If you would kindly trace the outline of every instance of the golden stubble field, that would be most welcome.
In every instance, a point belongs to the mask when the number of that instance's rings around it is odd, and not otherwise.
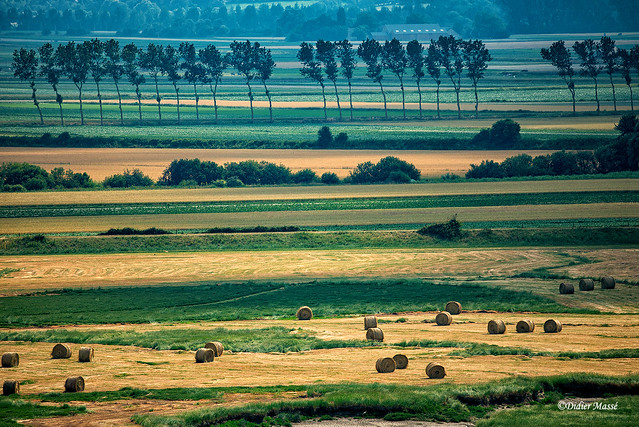
[[[325,172],[333,172],[343,179],[359,164],[367,161],[376,162],[387,156],[394,156],[414,164],[425,177],[436,177],[449,172],[463,176],[473,162],[478,164],[483,160],[503,161],[505,158],[524,153],[534,156],[547,154],[553,152],[542,150],[456,151],[380,150],[300,150],[278,149],[156,149],[134,148],[21,148],[5,147],[0,153],[0,162],[25,162],[38,165],[47,170],[60,167],[78,172],[86,172],[95,180],[100,180],[117,173],[121,173],[126,169],[139,169],[156,181],[167,166],[175,159],[191,159],[198,158],[203,161],[213,161],[219,164],[249,160],[266,161],[287,166],[294,172],[308,168],[312,169],[320,176]]]
[[[588,351],[639,347],[639,323],[633,316],[518,313],[465,312],[455,317],[452,326],[438,326],[433,323],[435,312],[380,314],[378,319],[385,335],[384,344],[366,348],[348,348],[306,351],[291,353],[247,353],[227,351],[211,364],[195,364],[193,351],[161,351],[131,346],[111,345],[94,345],[96,356],[93,363],[80,363],[76,361],[79,344],[72,344],[73,358],[66,360],[54,360],[49,357],[53,343],[1,342],[0,352],[16,351],[21,354],[20,367],[2,370],[5,378],[10,379],[31,380],[21,388],[25,394],[61,391],[66,377],[81,375],[85,378],[87,392],[117,390],[123,387],[150,389],[185,387],[217,387],[285,385],[332,384],[346,381],[360,383],[397,383],[427,387],[443,383],[464,385],[486,382],[519,375],[534,376],[558,375],[573,372],[589,372],[606,375],[624,375],[639,372],[639,359],[572,359],[549,356],[456,356],[449,354],[456,348],[403,348],[392,345],[407,340],[427,340],[487,343],[507,347],[523,347],[537,352]],[[32,425],[67,425],[60,422],[103,423],[128,426],[130,416],[137,412],[172,413],[195,408],[246,403],[256,399],[267,401],[305,397],[305,392],[251,396],[230,394],[219,400],[192,402],[172,402],[141,400],[128,400],[105,403],[77,402],[88,406],[92,414],[56,420],[42,420]],[[312,332],[322,339],[356,340],[365,338],[362,317],[333,319],[238,321],[169,326],[149,325],[108,325],[71,327],[79,331],[89,332],[93,329],[134,330],[138,332],[176,328],[263,328],[277,326],[290,328],[292,335],[302,329]],[[408,369],[380,375],[375,369],[375,361],[380,357],[391,357],[398,353],[405,354],[409,359]],[[425,374],[425,367],[431,360],[445,365],[447,376],[444,380],[429,379]],[[490,319],[503,319],[508,326],[505,335],[488,335],[486,325]],[[564,328],[560,334],[543,334],[543,321],[553,317],[563,322]],[[536,324],[535,332],[528,334],[517,334],[514,330],[515,322],[525,318],[533,320]],[[406,320],[401,323],[395,322],[401,317]]]

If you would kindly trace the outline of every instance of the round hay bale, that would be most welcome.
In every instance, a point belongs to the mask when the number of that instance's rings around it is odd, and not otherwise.
[[[85,385],[84,380],[82,376],[77,376],[79,377],[70,377],[66,379],[65,384],[65,392],[79,392],[84,391]]]
[[[528,319],[524,319],[524,320],[519,321],[516,326],[516,331],[519,333],[530,333],[534,331],[535,326],[534,322]]]
[[[559,290],[560,294],[574,294],[574,285],[569,283],[561,283],[559,287]]]
[[[437,324],[437,325],[441,326],[450,325],[452,322],[452,317],[450,313],[446,311],[442,311],[437,314],[435,320]]]
[[[20,390],[20,385],[18,381],[14,380],[8,380],[3,382],[3,394],[4,396],[8,396],[14,394],[19,394]]]
[[[63,344],[59,343],[54,346],[52,350],[51,355],[53,359],[66,359],[70,358],[72,354],[70,346],[66,344]]]
[[[559,333],[562,329],[562,325],[560,321],[553,319],[548,319],[544,324],[544,332],[547,333]]]
[[[78,352],[78,358],[79,362],[92,362],[94,358],[94,349],[91,347],[81,347]]]
[[[450,301],[446,304],[445,309],[445,311],[450,313],[452,315],[457,315],[461,313],[462,311],[462,307],[460,303],[455,301]]]
[[[382,329],[378,328],[371,328],[366,331],[366,338],[367,340],[383,342],[384,338],[384,335]]]
[[[501,320],[490,320],[488,323],[488,332],[491,334],[504,334],[506,330],[506,328],[505,323]]]
[[[581,279],[579,282],[579,287],[580,291],[590,291],[594,290],[594,281],[591,279]]]
[[[608,276],[606,277],[602,277],[601,280],[601,289],[614,289],[616,284],[615,280],[612,276]]]
[[[387,373],[394,372],[396,368],[396,363],[394,359],[389,357],[385,357],[387,358],[379,358],[376,362],[376,369],[378,373]]]
[[[364,326],[366,330],[370,329],[371,328],[377,328],[377,321],[376,316],[365,316],[364,319]]]
[[[219,357],[223,354],[224,348],[223,344],[220,342],[208,342],[204,347],[204,348],[208,348],[213,350],[214,354],[214,357]]]
[[[300,320],[310,320],[313,316],[312,309],[307,306],[302,306],[297,310],[296,315],[297,319]]]
[[[209,348],[201,348],[196,351],[195,357],[196,363],[206,363],[213,362],[214,360],[214,353],[213,349]]]
[[[393,357],[397,369],[406,369],[408,364],[408,357],[402,354],[398,354],[394,356]]]
[[[432,362],[427,365],[426,370],[426,374],[427,374],[429,378],[437,379],[441,379],[445,377],[446,375],[445,368],[441,365],[437,363]]]
[[[4,368],[17,367],[19,364],[19,354],[14,352],[3,353],[1,360],[1,366]]]

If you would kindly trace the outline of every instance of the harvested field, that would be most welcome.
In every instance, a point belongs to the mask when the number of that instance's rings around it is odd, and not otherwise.
[[[385,224],[402,224],[427,223],[447,221],[455,214],[460,222],[486,221],[549,220],[595,218],[636,218],[639,211],[639,203],[590,203],[588,204],[574,204],[467,207],[386,209],[299,211],[243,212],[225,213],[136,215],[86,216],[80,220],[75,216],[39,218],[28,217],[22,218],[3,218],[0,224],[0,234],[28,233],[102,232],[112,228],[134,227],[140,229],[155,227],[169,230],[186,229],[207,229],[212,227],[299,226],[368,225]]]
[[[399,150],[395,151],[365,150],[291,150],[269,149],[147,149],[99,148],[95,149],[81,148],[3,148],[0,157],[1,162],[26,162],[38,165],[48,170],[59,167],[80,172],[87,172],[94,180],[102,180],[106,177],[117,173],[121,173],[126,169],[139,169],[156,181],[172,160],[197,158],[222,164],[247,160],[267,161],[285,165],[295,172],[307,168],[314,170],[319,176],[325,172],[334,172],[343,179],[359,164],[368,161],[376,162],[387,156],[394,156],[414,164],[425,177],[437,177],[448,172],[463,175],[469,168],[471,163],[479,163],[483,160],[490,159],[502,162],[505,158],[526,152],[532,156],[548,154],[553,151],[535,150],[461,151],[417,151]]]
[[[639,187],[639,179],[594,179],[588,180],[526,181],[467,182],[463,183],[421,183],[408,185],[402,184],[286,187],[201,188],[136,190],[84,191],[9,193],[4,193],[0,199],[0,206],[80,204],[156,203],[250,200],[330,199],[335,198],[392,197],[481,194],[515,194],[519,193],[562,192],[631,191]]]
[[[618,280],[636,280],[639,261],[639,249],[598,249],[586,250],[563,248],[559,253],[556,249],[438,249],[408,250],[402,249],[280,251],[134,254],[35,256],[0,257],[0,268],[20,269],[0,279],[0,295],[14,294],[22,292],[73,287],[118,286],[212,280],[217,281],[240,280],[299,280],[325,278],[360,278],[429,277],[434,278],[453,277],[460,280],[467,278],[507,277],[540,268],[552,271],[569,269],[572,277],[613,270]],[[559,295],[558,283],[553,283],[543,294],[569,299],[572,295]],[[582,259],[575,266],[565,267],[572,261]]]

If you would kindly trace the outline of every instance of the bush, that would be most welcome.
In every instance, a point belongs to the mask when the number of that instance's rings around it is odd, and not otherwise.
[[[178,185],[184,181],[193,181],[198,185],[206,185],[223,178],[223,168],[214,162],[205,161],[203,162],[198,159],[181,159],[172,161],[170,165],[164,171],[157,184],[173,186]]]
[[[455,174],[449,172],[439,177],[444,181],[455,181],[460,179],[461,177]]]
[[[327,148],[333,144],[333,136],[331,131],[328,126],[324,126],[319,129],[318,134],[317,142],[316,143],[317,147],[322,148]]]
[[[480,165],[471,164],[471,168],[466,174],[466,178],[504,178],[504,173],[503,169],[499,163],[491,160],[483,160]]]
[[[226,182],[227,187],[240,187],[244,186],[244,183],[237,177],[231,177],[227,179]]]
[[[407,182],[420,179],[420,171],[413,165],[407,162],[392,156],[389,156],[382,159],[376,164],[369,162],[358,164],[356,168],[350,173],[349,177],[352,182],[357,184],[360,183],[398,182]]]
[[[2,187],[2,191],[9,192],[26,192],[27,190],[23,185],[19,184],[8,184],[10,185],[5,185]]]
[[[292,178],[294,183],[303,184],[309,184],[314,182],[318,182],[319,180],[316,173],[310,169],[304,169],[295,173]]]
[[[494,123],[490,130],[490,141],[495,147],[504,148],[514,148],[519,142],[521,138],[520,133],[520,125],[516,122],[510,119],[504,119]]]
[[[140,187],[144,187],[153,185],[153,180],[138,169],[131,171],[127,170],[122,174],[116,174],[106,178],[103,182],[103,187],[119,188]]]
[[[416,232],[421,235],[426,235],[437,238],[445,240],[454,240],[458,239],[462,237],[461,227],[461,223],[457,221],[456,216],[445,223],[434,224],[424,227]]]
[[[320,179],[323,184],[332,185],[339,184],[340,180],[337,174],[330,172],[326,172],[322,174]]]
[[[3,163],[0,169],[0,183],[7,185],[22,185],[28,190],[39,190],[49,188],[53,186],[53,183],[47,171],[38,166],[27,163],[19,163],[11,162],[9,163]]]

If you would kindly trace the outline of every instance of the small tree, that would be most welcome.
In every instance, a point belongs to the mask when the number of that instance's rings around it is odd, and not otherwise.
[[[344,40],[336,43],[337,49],[337,54],[340,59],[340,66],[342,70],[342,73],[347,80],[349,90],[350,112],[350,120],[353,120],[352,86],[352,79],[357,62],[352,44],[348,40]]]
[[[158,119],[161,123],[162,118],[161,113],[161,98],[159,93],[158,76],[163,70],[163,52],[164,50],[162,45],[157,45],[153,43],[149,43],[147,47],[146,51],[140,51],[139,56],[139,63],[142,69],[146,69],[154,80],[156,91],[156,99],[158,110]]]
[[[89,41],[85,41],[83,45],[88,52],[89,58],[89,71],[96,85],[99,104],[100,118],[100,125],[103,126],[103,119],[102,96],[100,89],[100,82],[107,73],[107,59],[105,53],[105,43],[96,38]]]
[[[317,58],[323,65],[324,72],[329,80],[333,83],[339,114],[339,120],[342,121],[342,114],[336,82],[338,74],[338,69],[335,56],[336,54],[336,45],[328,41],[321,40],[318,40],[316,45],[317,49]]]
[[[227,66],[228,61],[228,57],[224,55],[213,45],[208,45],[206,48],[199,50],[199,57],[204,69],[203,78],[203,82],[209,85],[213,98],[215,114],[215,122],[218,123],[218,109],[216,96],[218,85]]]
[[[618,71],[619,53],[615,45],[615,41],[607,36],[602,36],[599,45],[599,50],[606,74],[608,74],[612,90],[614,111],[617,111],[616,93],[612,75]]]
[[[118,101],[121,123],[123,126],[123,118],[122,101],[119,86],[119,81],[124,72],[123,67],[120,63],[121,57],[119,42],[113,39],[111,39],[106,42],[105,46],[106,64],[105,62],[106,73],[112,78],[117,91]]]
[[[167,45],[161,56],[162,72],[166,76],[173,86],[176,94],[177,106],[177,122],[180,123],[180,102],[178,82],[183,77],[179,74],[180,66],[180,57],[177,50],[170,45]]]
[[[333,136],[331,131],[329,127],[328,126],[324,126],[319,129],[318,133],[317,146],[321,148],[326,148],[333,144]]]
[[[461,112],[459,95],[461,88],[461,79],[464,67],[464,60],[463,56],[464,44],[462,40],[451,35],[449,36],[440,36],[436,43],[437,43],[440,63],[455,89],[458,113],[458,118],[461,118]]]
[[[84,125],[84,120],[82,98],[82,94],[83,86],[88,77],[89,71],[89,60],[90,54],[89,45],[84,43],[78,45],[74,42],[69,42],[65,45],[59,45],[56,51],[56,58],[62,71],[74,84],[78,91],[79,103],[80,107],[81,125]]]
[[[557,68],[557,72],[567,85],[572,97],[573,114],[576,112],[575,87],[573,80],[574,72],[572,65],[572,60],[569,52],[565,45],[564,41],[560,40],[551,44],[550,48],[541,48],[541,54],[542,58],[551,62],[553,66]]]
[[[425,77],[424,68],[424,64],[425,62],[423,53],[425,48],[416,40],[411,40],[406,47],[406,52],[408,59],[408,65],[412,71],[417,85],[419,98],[419,117],[422,118],[422,103],[421,80]]]
[[[600,112],[600,102],[598,96],[598,76],[603,68],[599,65],[600,51],[600,44],[590,39],[581,42],[577,41],[573,44],[573,48],[581,60],[581,66],[580,75],[591,78],[594,82],[595,98],[597,106],[596,111]]]
[[[428,73],[436,84],[436,93],[437,115],[438,120],[441,118],[440,109],[440,97],[441,75],[441,63],[440,46],[435,42],[431,40],[431,44],[429,46],[427,55],[425,59]]]
[[[13,55],[13,61],[12,65],[14,77],[18,78],[22,81],[28,82],[32,90],[32,100],[38,111],[40,117],[41,125],[44,125],[42,112],[37,99],[35,81],[38,74],[38,59],[36,51],[33,49],[28,49],[22,48],[19,50],[14,50]]]
[[[47,79],[47,81],[52,87],[56,95],[56,102],[59,106],[61,126],[64,126],[63,110],[62,108],[63,98],[58,89],[59,80],[62,72],[57,60],[56,60],[54,48],[50,43],[46,43],[38,49],[40,57],[41,68],[39,74]]]
[[[632,85],[632,78],[631,74],[633,65],[633,59],[630,52],[625,49],[618,49],[619,60],[620,59],[618,68],[628,87],[630,94],[631,111],[635,112],[634,111],[634,107]]]
[[[382,50],[382,46],[375,39],[367,39],[360,44],[357,50],[357,54],[362,58],[367,67],[366,75],[376,83],[378,83],[383,97],[384,105],[385,118],[388,119],[387,104],[386,96],[382,82],[383,78],[382,69],[382,65],[380,58]]]
[[[124,64],[123,69],[124,74],[127,76],[128,82],[134,86],[138,103],[139,117],[140,124],[142,121],[141,96],[140,85],[145,83],[146,79],[139,71],[141,58],[144,52],[132,43],[125,45],[122,51],[122,59]]]
[[[251,122],[254,122],[253,101],[253,95],[250,82],[255,78],[254,66],[256,61],[255,54],[252,44],[248,40],[244,42],[233,41],[230,45],[231,51],[229,58],[229,63],[244,77],[248,90],[248,95],[250,104],[251,118]]]
[[[300,73],[305,77],[319,84],[322,91],[323,101],[323,105],[325,120],[327,119],[327,112],[325,90],[324,80],[321,63],[316,57],[314,45],[306,42],[301,42],[299,51],[297,53],[297,57],[303,66],[300,69]]]
[[[502,119],[493,124],[489,132],[489,139],[494,146],[501,148],[513,148],[520,142],[520,125],[516,122],[510,119]]]
[[[405,48],[398,39],[394,38],[390,41],[386,41],[382,50],[382,61],[384,68],[396,75],[400,83],[400,87],[402,95],[402,104],[403,118],[406,119],[405,98],[405,94],[403,80],[408,61]]]
[[[255,51],[255,66],[256,74],[264,86],[265,92],[269,102],[269,110],[270,122],[273,122],[273,115],[271,95],[266,83],[270,78],[275,67],[274,61],[272,58],[271,50],[264,47],[260,47],[259,43],[255,42],[253,47]]]
[[[492,60],[487,48],[481,40],[470,40],[464,44],[464,64],[467,70],[467,75],[471,80],[474,88],[475,100],[475,116],[478,117],[478,94],[477,89],[478,81],[483,77],[484,73],[488,66],[488,62]]]
[[[204,66],[200,63],[193,44],[188,42],[182,42],[179,47],[179,53],[183,60],[182,69],[185,70],[184,77],[189,83],[193,85],[196,109],[196,120],[199,121],[199,96],[197,90],[197,85],[199,82],[204,80],[205,71]]]

